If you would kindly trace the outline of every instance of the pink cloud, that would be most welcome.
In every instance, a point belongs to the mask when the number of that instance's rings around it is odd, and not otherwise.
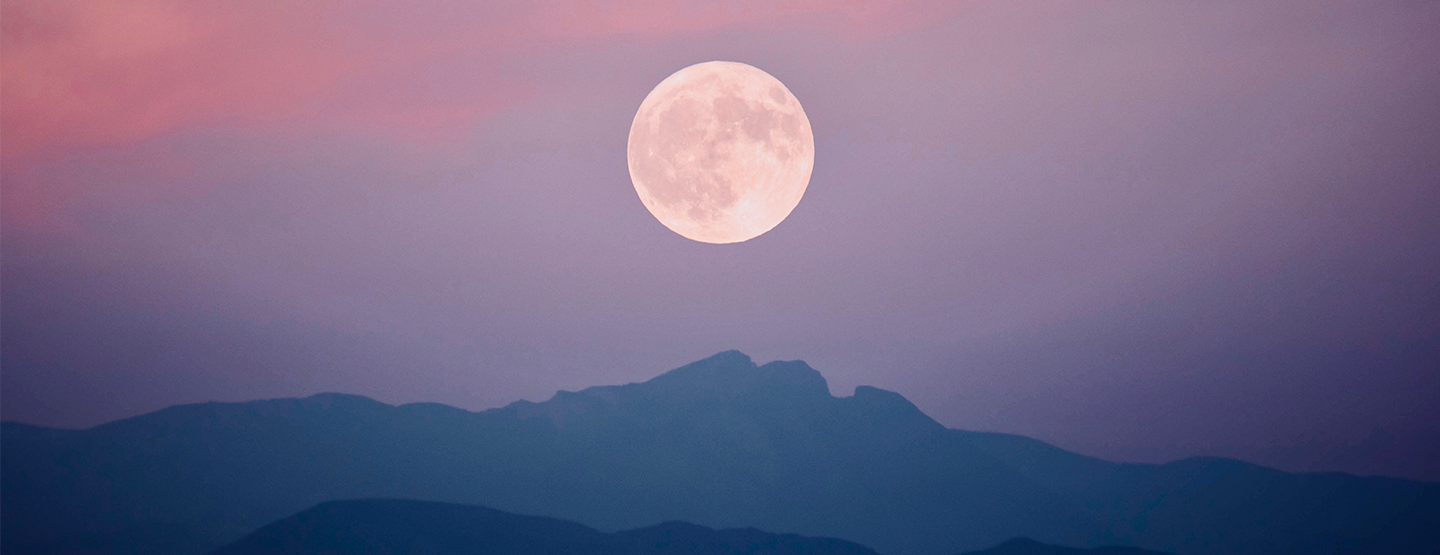
[[[749,0],[724,2],[672,0],[654,0],[625,3],[566,0],[544,3],[532,17],[536,28],[550,37],[596,37],[629,36],[665,37],[681,33],[703,33],[735,28],[761,28],[820,26],[842,38],[854,40],[871,39],[921,26],[959,11],[965,3],[922,0],[901,0],[890,2],[875,2],[867,0],[802,0],[782,3]]]
[[[818,27],[843,39],[860,40],[925,24],[955,4],[918,1],[894,3],[800,1],[777,6],[762,2],[693,2],[653,0],[616,5],[584,1],[503,4],[441,1],[397,7],[377,2],[185,2],[170,0],[21,0],[4,4],[0,67],[6,189],[5,213],[8,224],[42,228],[74,200],[103,185],[92,183],[55,183],[28,175],[34,166],[97,149],[125,149],[169,133],[224,127],[229,131],[279,136],[352,135],[421,146],[461,139],[487,116],[528,100],[536,86],[505,75],[503,65],[544,50],[584,48],[599,40],[655,40],[735,29]]]
[[[903,2],[877,7],[870,2],[793,2],[777,7],[767,3],[648,1],[612,5],[585,1],[539,3],[508,11],[475,4],[435,4],[419,18],[391,22],[379,6],[333,2],[194,3],[158,0],[123,2],[30,0],[4,5],[3,84],[7,159],[53,145],[123,144],[195,124],[304,122],[313,127],[349,130],[357,126],[420,134],[470,122],[523,97],[524,84],[502,83],[493,63],[497,58],[520,55],[558,39],[639,36],[661,37],[734,28],[800,25],[808,19],[823,22],[850,37],[897,30],[919,24],[942,4]],[[487,86],[464,101],[424,102],[424,91],[403,80],[406,71],[444,56],[469,55]],[[372,79],[389,77],[381,90],[343,90],[378,85]]]
[[[39,2],[6,4],[4,16],[4,81],[6,158],[23,157],[42,147],[70,148],[89,145],[122,144],[187,125],[226,118],[266,118],[289,112],[363,63],[358,56],[317,40],[311,45],[302,31],[318,14],[313,10],[284,17],[227,17],[200,11],[198,4],[146,1],[120,4],[99,2]]]

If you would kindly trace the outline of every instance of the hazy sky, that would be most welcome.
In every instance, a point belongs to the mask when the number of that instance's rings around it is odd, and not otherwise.
[[[1021,433],[1106,459],[1160,462],[1193,455],[1231,456],[1287,469],[1342,470],[1440,480],[1440,30],[1440,1],[1328,1],[548,2],[4,1],[0,22],[0,171],[3,175],[3,418],[77,428],[178,404],[349,392],[393,403],[434,401],[477,410],[590,386],[638,381],[725,349],[740,349],[758,360],[803,359],[825,375],[838,396],[864,383],[900,392],[946,426]],[[807,194],[787,220],[760,238],[733,246],[695,243],[668,231],[645,210],[630,183],[624,154],[631,117],[651,88],[680,67],[711,60],[745,61],[781,79],[803,104],[816,135],[816,164]]]

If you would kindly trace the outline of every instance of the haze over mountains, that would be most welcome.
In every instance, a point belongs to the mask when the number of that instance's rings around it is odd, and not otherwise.
[[[179,406],[81,431],[56,430],[5,422],[3,430],[3,545],[5,553],[203,553],[234,541],[255,529],[330,500],[380,497],[453,502],[569,520],[604,531],[629,530],[677,519],[715,528],[744,528],[850,540],[889,555],[947,555],[987,548],[1019,536],[1070,546],[1128,545],[1183,554],[1258,553],[1433,553],[1440,548],[1440,484],[1337,474],[1292,474],[1225,459],[1194,458],[1163,465],[1121,464],[1085,457],[1021,436],[945,429],[896,393],[861,386],[852,397],[831,397],[823,377],[801,361],[757,364],[732,350],[680,368],[643,383],[561,392],[545,403],[524,402],[478,413],[432,404],[391,406],[361,397],[328,393],[307,398]]]

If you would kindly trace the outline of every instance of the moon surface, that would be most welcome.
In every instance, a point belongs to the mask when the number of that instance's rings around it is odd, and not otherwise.
[[[778,80],[760,69],[742,63],[714,61],[689,66],[667,77],[648,94],[635,115],[628,139],[628,165],[633,184],[645,207],[666,227],[691,240],[717,244],[743,242],[765,233],[785,219],[799,202],[809,183],[814,161],[814,142],[810,124],[797,98]]]

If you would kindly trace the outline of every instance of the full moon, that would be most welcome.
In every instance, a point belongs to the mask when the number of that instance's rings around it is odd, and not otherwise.
[[[778,80],[760,69],[742,63],[714,61],[689,66],[665,78],[644,99],[633,121],[628,140],[628,166],[635,190],[651,214],[672,231],[695,241],[720,244],[742,242],[765,233],[783,221],[798,204],[809,183],[814,161],[814,142],[810,124],[797,98]]]

